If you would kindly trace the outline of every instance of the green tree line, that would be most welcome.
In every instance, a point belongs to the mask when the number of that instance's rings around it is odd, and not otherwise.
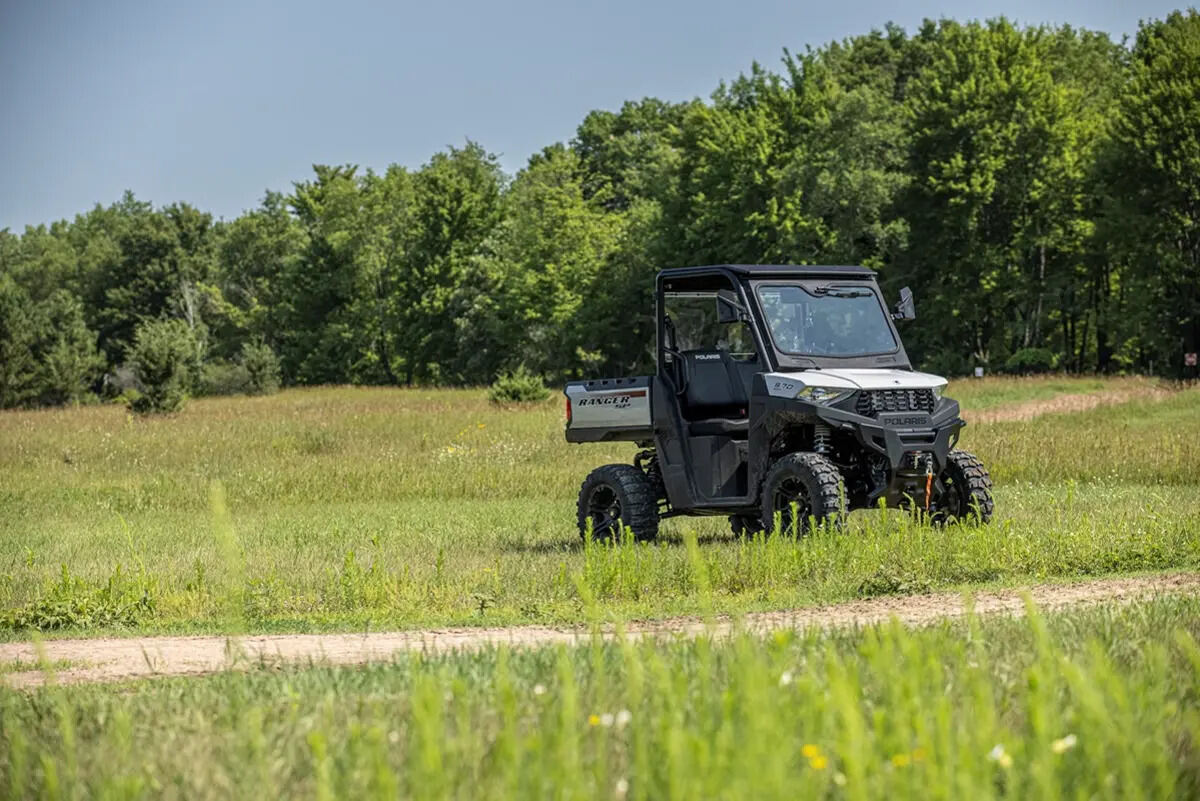
[[[1143,23],[1130,42],[1067,26],[1018,28],[1004,18],[983,22],[927,21],[912,35],[895,25],[799,54],[785,52],[775,72],[757,65],[703,100],[674,103],[649,98],[586,115],[571,141],[547,146],[513,177],[478,143],[448,148],[415,170],[395,165],[380,173],[347,165],[315,165],[312,175],[228,222],[181,202],[157,209],[131,195],[67,220],[0,234],[0,406],[55,404],[114,392],[161,367],[180,392],[251,391],[282,383],[482,384],[521,366],[547,380],[647,371],[653,358],[652,276],[663,267],[711,263],[854,263],[874,267],[889,292],[908,284],[917,295],[920,317],[905,333],[910,354],[925,369],[960,375],[972,368],[1183,373],[1183,353],[1200,350],[1200,15],[1193,9]]]

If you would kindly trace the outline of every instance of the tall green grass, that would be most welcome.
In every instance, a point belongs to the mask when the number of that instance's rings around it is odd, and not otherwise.
[[[714,610],[733,613],[972,585],[1088,577],[1114,573],[1200,567],[1200,498],[1180,498],[1168,488],[1115,485],[1045,487],[1037,485],[998,492],[1006,517],[989,527],[932,528],[892,509],[857,514],[843,532],[823,530],[799,540],[775,534],[736,539],[709,520],[708,533],[696,538],[692,521],[676,521],[655,544],[631,542],[581,544],[573,531],[549,540],[519,527],[487,537],[469,533],[484,519],[519,519],[531,507],[569,516],[569,504],[485,504],[449,511],[426,530],[401,528],[394,511],[294,509],[272,523],[272,535],[247,538],[242,528],[210,529],[195,537],[142,541],[98,553],[62,554],[71,571],[35,555],[6,577],[7,612],[0,614],[10,636],[25,636],[26,630],[105,631],[297,630],[582,621],[585,594],[597,599],[615,619],[701,612],[701,587],[709,587]],[[699,542],[700,561],[691,560],[685,544],[689,536]],[[439,511],[406,506],[420,522]],[[342,528],[335,537],[326,534],[331,523],[321,515],[330,513]]]
[[[696,578],[682,545],[687,534],[699,538],[716,609],[733,612],[925,589],[1197,566],[1200,560],[1200,440],[1185,433],[1200,412],[1200,391],[1021,423],[978,424],[966,428],[963,445],[979,453],[997,480],[998,519],[988,528],[929,529],[892,512],[859,511],[842,534],[825,533],[802,540],[734,540],[723,518],[668,520],[658,545],[583,548],[574,529],[575,494],[584,475],[600,463],[630,460],[632,445],[573,446],[563,442],[558,402],[523,410],[495,408],[481,391],[335,388],[288,391],[275,397],[200,400],[172,419],[138,420],[110,406],[0,415],[0,637],[24,636],[29,628],[69,631],[234,631],[244,624],[264,629],[581,621],[583,613],[577,578],[617,616],[650,617],[699,611]],[[996,393],[1026,384],[991,382]],[[221,487],[220,510],[213,509],[213,487]]]
[[[510,409],[489,404],[483,391],[325,388],[288,391],[272,397],[201,399],[178,416],[142,420],[112,406],[0,414],[0,497],[7,527],[42,519],[51,524],[93,515],[130,517],[152,513],[206,511],[210,482],[224,481],[232,510],[243,512],[289,504],[392,502],[415,499],[496,500],[574,496],[585,473],[599,463],[629,460],[635,449],[631,444],[568,445],[562,438],[562,408],[557,402]],[[1029,423],[980,424],[967,427],[962,444],[988,458],[994,473],[1019,472],[1036,462],[1038,481],[1089,480],[1117,475],[1128,482],[1169,483],[1191,482],[1200,468],[1200,447],[1186,429],[1200,407],[1200,390],[1192,389],[1164,401],[1135,402],[1075,415],[1049,415]]]
[[[994,480],[1002,484],[1017,482],[1056,483],[1065,481],[1122,483],[1138,485],[1193,486],[1200,482],[1200,439],[1193,434],[1200,418],[1200,387],[1178,392],[1164,400],[1140,401],[1100,407],[1081,413],[1049,414],[1027,422],[1005,422],[971,425],[964,430],[963,447],[976,451],[986,459]]]
[[[1190,597],[1023,619],[990,618],[911,631],[892,624],[857,632],[782,632],[763,638],[602,644],[531,651],[492,650],[468,655],[406,656],[389,665],[222,674],[202,679],[166,679],[136,685],[51,688],[28,694],[0,690],[0,790],[13,798],[288,798],[853,799],[1154,799],[1195,797],[1200,791],[1200,719],[1195,702],[1200,685],[1200,601]]]
[[[959,401],[961,406],[968,411],[983,411],[1010,404],[1017,404],[1034,401],[1047,401],[1063,395],[1078,394],[1090,394],[1108,391],[1132,392],[1149,390],[1159,384],[1155,379],[1140,377],[1120,377],[1051,375],[1029,377],[999,376],[990,375],[981,379],[967,378],[950,381],[947,394]]]

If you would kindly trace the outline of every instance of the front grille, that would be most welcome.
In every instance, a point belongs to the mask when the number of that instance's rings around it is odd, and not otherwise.
[[[937,402],[931,389],[889,389],[885,390],[862,391],[857,395],[855,410],[858,414],[875,418],[881,413],[918,411],[932,413]]]

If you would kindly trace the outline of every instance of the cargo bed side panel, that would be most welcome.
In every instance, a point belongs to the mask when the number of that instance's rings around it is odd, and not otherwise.
[[[570,407],[570,419],[566,431],[567,440],[573,442],[590,442],[619,440],[642,441],[651,439],[653,435],[650,402],[650,377],[636,377],[570,382],[564,390]]]

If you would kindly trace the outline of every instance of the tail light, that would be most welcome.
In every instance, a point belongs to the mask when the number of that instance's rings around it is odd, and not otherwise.
[[[569,427],[572,421],[572,415],[571,400],[568,395],[565,399],[565,404],[566,422]]]

